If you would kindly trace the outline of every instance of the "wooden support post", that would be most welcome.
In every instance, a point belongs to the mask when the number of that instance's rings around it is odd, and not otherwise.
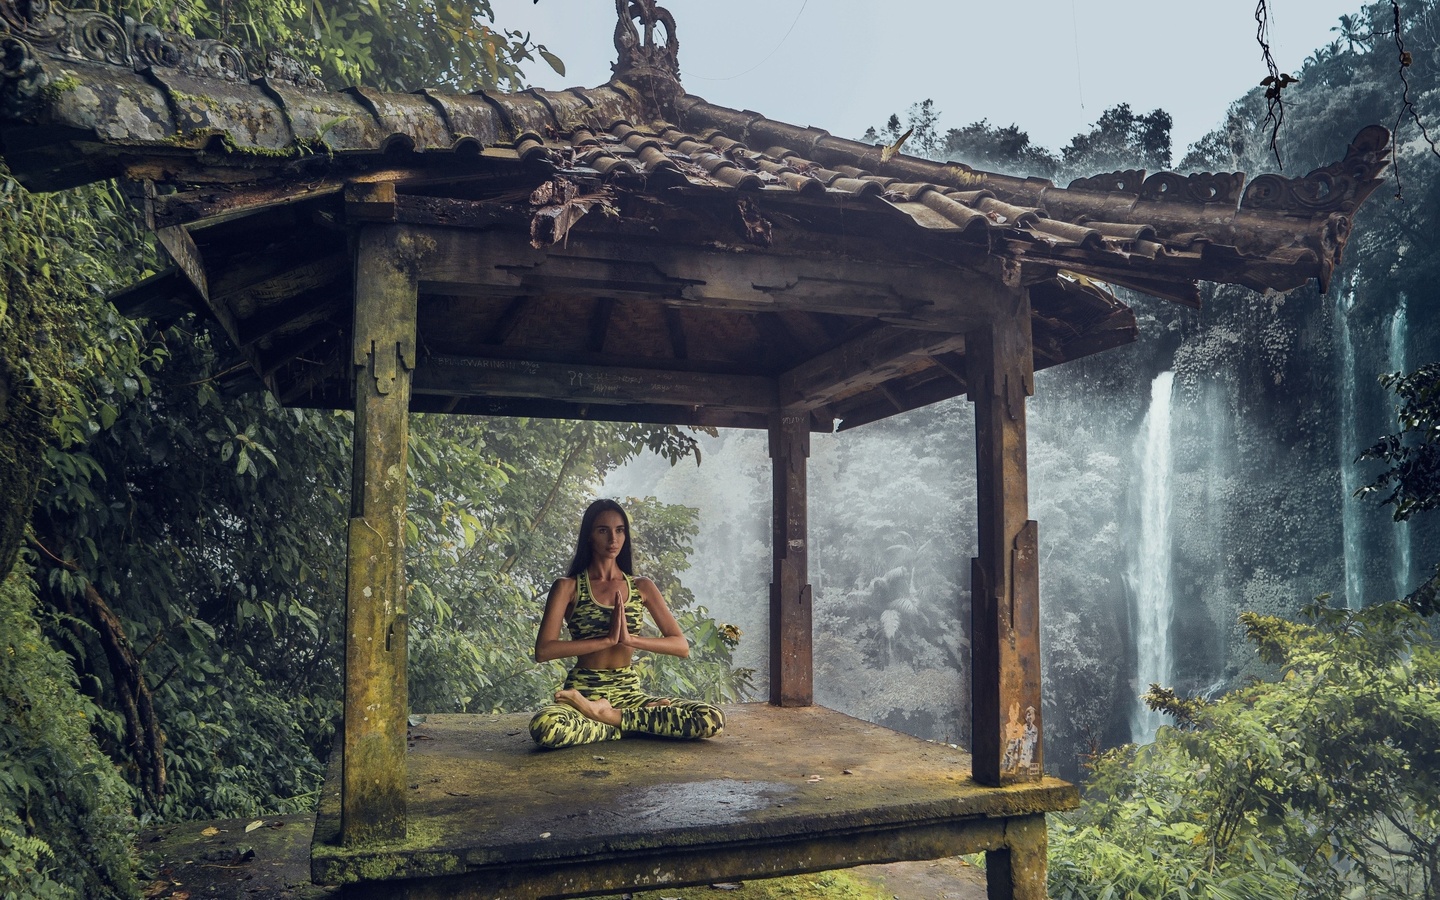
[[[1038,777],[1043,768],[1043,737],[1040,682],[1037,527],[1028,517],[1025,399],[1034,392],[1029,297],[1022,287],[1011,285],[1011,305],[993,323],[966,335],[967,380],[976,415],[978,554],[972,565],[972,775],[977,784],[992,785]]]
[[[1048,841],[1044,814],[1009,818],[1005,824],[1005,849],[986,852],[987,900],[1045,900],[1047,896],[1047,859]]]
[[[811,586],[808,582],[808,530],[806,464],[810,449],[809,412],[773,415],[769,429],[769,450],[773,467],[773,571],[771,587],[770,680],[770,704],[785,707],[808,706],[813,704],[813,676]]]
[[[406,477],[411,373],[416,363],[417,257],[415,241],[401,228],[368,225],[361,230],[356,253],[353,361],[356,367],[356,401],[351,519],[349,523],[346,598],[346,640],[341,833],[344,844],[403,839],[406,833],[407,616],[403,544],[406,514]]]

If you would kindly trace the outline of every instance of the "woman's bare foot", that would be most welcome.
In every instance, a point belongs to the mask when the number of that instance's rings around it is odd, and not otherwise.
[[[555,697],[556,702],[572,706],[583,715],[590,719],[617,727],[621,725],[621,716],[620,711],[615,709],[606,698],[591,700],[575,689],[565,689],[556,692]]]

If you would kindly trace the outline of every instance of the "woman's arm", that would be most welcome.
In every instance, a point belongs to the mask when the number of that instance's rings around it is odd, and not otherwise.
[[[621,632],[620,643],[634,648],[683,658],[688,657],[690,649],[689,642],[682,633],[679,625],[655,584],[648,578],[641,577],[634,580],[645,606],[661,633],[661,637],[655,638],[632,634],[627,631]]]
[[[538,663],[560,658],[581,656],[615,646],[619,642],[614,631],[605,637],[575,641],[562,639],[560,635],[566,612],[575,599],[576,581],[572,578],[563,578],[554,582],[546,602],[546,606],[537,635],[534,656]]]

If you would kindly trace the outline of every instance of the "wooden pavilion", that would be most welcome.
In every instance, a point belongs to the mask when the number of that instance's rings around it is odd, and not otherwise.
[[[652,0],[617,0],[615,78],[594,89],[500,93],[329,91],[294,61],[37,0],[0,0],[0,153],[29,190],[48,191],[119,176],[175,265],[115,298],[129,315],[169,316],[193,310],[216,321],[245,360],[244,382],[295,406],[354,409],[356,434],[348,583],[343,742],[321,810],[312,857],[317,881],[348,882],[356,896],[559,897],[986,850],[992,898],[1045,896],[1045,813],[1075,805],[1075,788],[1043,774],[1036,526],[1027,511],[1025,408],[1034,372],[1135,340],[1135,317],[1108,284],[1195,306],[1199,279],[1283,292],[1315,278],[1324,290],[1349,238],[1353,213],[1379,182],[1390,134],[1376,125],[1359,133],[1341,161],[1303,176],[1113,172],[1061,186],[928,161],[707,103],[680,86],[675,20]],[[628,742],[598,752],[534,752],[517,717],[433,716],[407,755],[406,602],[402,561],[408,416],[410,410],[766,428],[775,465],[770,704],[732,707],[727,735],[699,746]],[[808,435],[869,422],[965,393],[976,408],[979,553],[972,566],[972,746],[931,745],[813,706],[806,502]]]

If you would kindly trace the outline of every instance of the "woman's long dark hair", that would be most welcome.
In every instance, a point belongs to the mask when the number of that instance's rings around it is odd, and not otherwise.
[[[624,524],[625,532],[625,541],[616,560],[618,568],[627,575],[633,575],[632,547],[633,543],[629,518],[622,506],[612,499],[597,499],[586,508],[581,521],[574,555],[566,573],[567,577],[575,577],[587,570],[593,559],[593,548],[591,536],[595,521],[602,512],[611,511],[619,513]]]

